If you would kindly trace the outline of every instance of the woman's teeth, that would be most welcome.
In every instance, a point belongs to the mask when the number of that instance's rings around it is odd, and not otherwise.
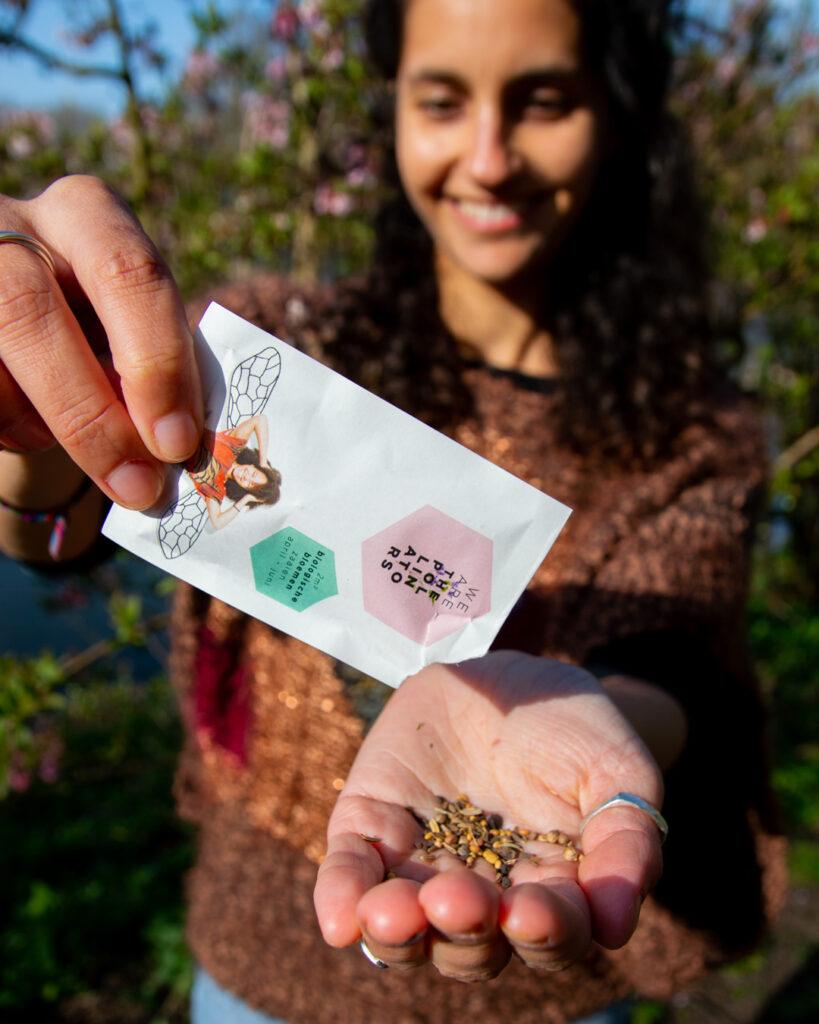
[[[471,219],[488,226],[499,224],[517,216],[517,211],[505,205],[496,203],[489,204],[458,200],[457,204],[460,210]]]

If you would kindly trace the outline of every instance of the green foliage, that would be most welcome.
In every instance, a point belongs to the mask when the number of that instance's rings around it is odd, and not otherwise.
[[[641,1001],[631,1009],[630,1024],[662,1024],[668,1017],[668,1011],[665,1004],[655,1001]]]
[[[135,1008],[153,1006],[180,1021],[191,980],[191,963],[182,937],[180,877],[191,860],[191,843],[171,807],[170,784],[180,736],[173,700],[166,682],[160,679],[140,687],[127,683],[91,682],[67,696],[62,726],[67,749],[60,780],[50,786],[37,782],[26,794],[12,795],[0,809],[0,1017],[11,1020],[13,1013],[59,1003],[92,990],[114,989],[118,1001],[130,1001]]]

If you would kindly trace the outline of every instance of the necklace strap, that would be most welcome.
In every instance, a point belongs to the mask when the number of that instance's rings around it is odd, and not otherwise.
[[[84,477],[80,484],[70,496],[61,504],[45,509],[35,509],[18,506],[0,498],[0,508],[4,509],[25,522],[34,523],[53,523],[48,545],[49,554],[53,560],[57,560],[59,555],[67,528],[70,510],[80,502],[92,487],[92,480],[88,477]]]

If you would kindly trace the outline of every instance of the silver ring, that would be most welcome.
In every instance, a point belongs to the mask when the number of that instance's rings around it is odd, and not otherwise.
[[[388,969],[389,965],[377,957],[371,951],[363,939],[359,943],[359,947],[366,958],[375,966],[380,969]]]
[[[665,843],[668,833],[668,824],[659,811],[644,799],[634,794],[624,792],[620,792],[604,802],[587,814],[580,824],[579,831],[581,836],[585,828],[594,817],[606,809],[616,806],[627,806],[634,807],[648,814],[658,829],[661,835],[661,843]]]
[[[52,274],[56,277],[56,267],[54,259],[50,251],[43,243],[33,236],[21,232],[5,230],[0,230],[0,243],[7,242],[16,243],[24,246],[37,255],[45,262]]]

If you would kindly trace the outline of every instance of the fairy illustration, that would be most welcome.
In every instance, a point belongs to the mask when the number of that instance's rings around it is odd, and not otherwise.
[[[185,464],[186,477],[194,488],[181,495],[166,509],[158,525],[158,538],[162,552],[169,559],[180,557],[190,549],[201,534],[207,518],[214,530],[223,529],[242,512],[259,506],[276,504],[280,496],[281,475],[268,461],[269,430],[267,417],[262,413],[280,376],[281,362],[279,354],[272,346],[238,363],[231,377],[228,396],[227,429],[219,432],[205,430],[199,451]],[[255,448],[250,442],[255,435]]]

